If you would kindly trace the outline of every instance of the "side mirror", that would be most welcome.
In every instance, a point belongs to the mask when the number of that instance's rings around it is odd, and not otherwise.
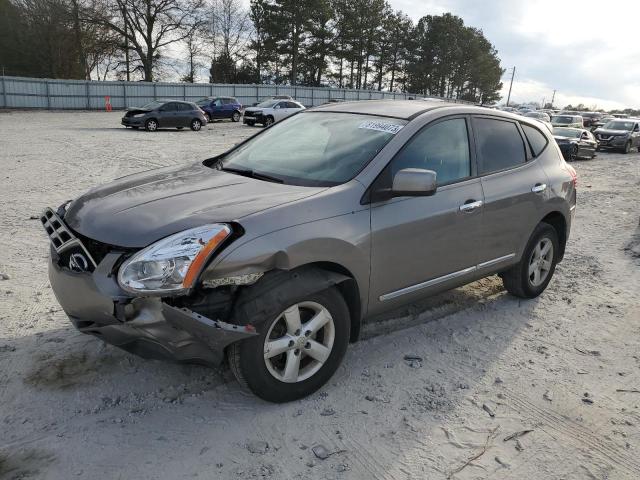
[[[393,179],[391,192],[393,197],[406,196],[430,196],[435,194],[437,186],[436,172],[429,170],[413,168],[407,168],[397,172]]]

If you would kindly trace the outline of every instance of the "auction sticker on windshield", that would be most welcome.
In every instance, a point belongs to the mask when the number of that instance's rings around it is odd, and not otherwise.
[[[393,134],[396,134],[399,130],[403,128],[403,125],[400,125],[386,122],[376,121],[366,121],[361,123],[358,128],[375,130]]]

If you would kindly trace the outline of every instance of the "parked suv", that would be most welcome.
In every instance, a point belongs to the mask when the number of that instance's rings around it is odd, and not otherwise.
[[[558,115],[554,115],[551,120],[551,126],[558,127],[584,128],[583,122],[583,118],[578,115],[569,115],[562,114]]]
[[[236,98],[232,97],[206,97],[196,102],[199,107],[204,111],[208,122],[217,119],[230,119],[234,122],[238,122],[240,120],[242,111],[242,106]]]
[[[596,129],[594,133],[599,143],[598,149],[614,149],[619,150],[625,153],[629,153],[632,148],[636,147],[640,147],[640,121],[633,119],[613,119],[602,127]]]
[[[300,398],[322,387],[338,368],[349,342],[357,339],[363,319],[493,274],[499,274],[507,290],[520,298],[533,298],[543,293],[564,253],[576,203],[576,174],[563,158],[549,131],[533,119],[472,106],[408,101],[366,101],[324,105],[295,115],[261,132],[223,154],[201,162],[131,175],[97,188],[53,210],[47,208],[40,218],[51,242],[49,276],[55,296],[77,329],[141,356],[216,364],[226,357],[239,382],[264,399],[279,402]]]
[[[189,127],[195,131],[200,131],[203,124],[207,123],[204,112],[195,104],[190,102],[167,100],[155,100],[141,107],[129,108],[121,120],[122,125],[136,129],[143,127],[148,131],[153,132],[160,128],[174,128],[181,129],[185,127]]]

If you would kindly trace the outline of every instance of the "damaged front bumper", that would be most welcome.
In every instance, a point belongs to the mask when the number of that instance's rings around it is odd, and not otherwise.
[[[209,318],[187,308],[170,304],[172,299],[155,297],[133,298],[120,289],[116,279],[115,268],[123,253],[108,253],[97,265],[93,271],[75,272],[64,263],[64,252],[60,253],[52,245],[49,266],[49,276],[52,288],[58,301],[76,328],[83,333],[93,335],[108,343],[145,358],[164,359],[217,366],[223,360],[224,350],[229,344],[249,338],[257,334],[252,326],[240,326]]]

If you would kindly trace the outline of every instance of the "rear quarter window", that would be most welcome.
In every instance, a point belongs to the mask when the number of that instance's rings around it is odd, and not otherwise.
[[[473,122],[477,145],[478,152],[480,156],[480,174],[486,174],[519,166],[526,162],[525,146],[521,135],[515,122],[488,118],[474,118]]]
[[[534,127],[524,124],[520,124],[524,132],[530,147],[533,157],[539,156],[544,150],[548,144],[548,141],[546,137],[541,131]]]

